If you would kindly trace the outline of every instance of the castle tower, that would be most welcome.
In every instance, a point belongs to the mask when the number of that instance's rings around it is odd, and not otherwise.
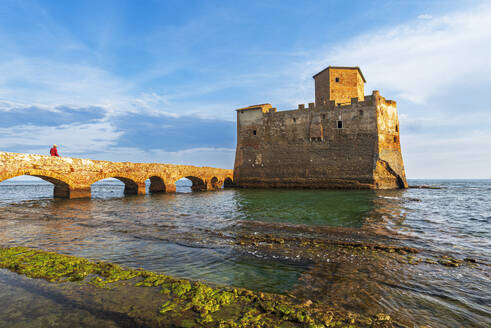
[[[313,76],[315,83],[315,101],[316,105],[321,105],[326,104],[330,101],[335,101],[336,105],[350,104],[352,98],[358,98],[358,101],[364,101],[364,84],[366,81],[359,67],[346,67],[330,66]]]
[[[314,76],[316,103],[299,104],[298,109],[278,111],[269,104],[255,105],[237,109],[237,145],[234,169],[234,182],[237,186],[247,188],[327,188],[378,189],[407,188],[407,184],[401,151],[397,105],[395,101],[386,99],[377,91],[364,95],[364,77],[358,67],[334,67],[330,66]]]

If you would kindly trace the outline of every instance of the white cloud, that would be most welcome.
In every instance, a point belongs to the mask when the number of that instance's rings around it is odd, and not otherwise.
[[[491,126],[491,113],[478,113],[463,111],[463,112],[450,115],[439,116],[439,113],[429,113],[426,115],[420,115],[416,114],[410,115],[406,113],[399,113],[399,119],[401,126],[405,133],[413,134],[416,133],[420,135],[438,135],[437,139],[443,139],[449,136],[455,137],[460,134],[468,134],[473,129],[487,127]]]
[[[416,18],[425,20],[432,19],[432,15],[426,14],[421,14]]]
[[[55,143],[59,146],[60,153],[69,154],[75,156],[96,150],[101,151],[107,151],[116,144],[116,140],[122,135],[122,132],[117,131],[109,123],[103,122],[98,123],[65,125],[54,127],[43,127],[26,125],[6,128],[0,128],[0,143],[3,149],[15,149],[17,147],[23,149],[30,147],[26,152],[44,154],[48,153],[51,145]]]
[[[426,178],[435,179],[456,178],[479,179],[485,178],[490,179],[491,175],[489,168],[489,163],[491,163],[491,152],[489,151],[491,136],[491,131],[478,131],[470,131],[468,135],[443,138],[433,138],[426,135],[401,135],[402,148],[406,172],[409,178]]]
[[[491,71],[491,5],[474,8],[466,12],[457,12],[427,20],[418,20],[390,28],[368,33],[325,50],[324,55],[306,64],[303,74],[306,78],[311,78],[312,73],[328,65],[353,66],[360,66],[368,82],[366,86],[367,90],[379,89],[384,94],[390,94],[398,99],[403,98],[415,103],[424,104],[434,95],[450,88],[455,84],[466,80],[474,85],[488,84]]]
[[[254,83],[255,79],[260,77],[244,76],[236,76],[227,81],[221,81],[214,84],[182,86],[178,92],[139,92],[140,87],[127,79],[117,77],[103,69],[95,66],[55,62],[45,59],[40,59],[18,56],[14,57],[0,62],[0,111],[5,111],[17,108],[28,108],[32,106],[48,110],[52,110],[57,107],[66,107],[77,108],[95,106],[100,108],[110,115],[118,115],[125,112],[154,115],[167,115],[175,118],[185,115],[195,114],[202,118],[222,117],[230,120],[234,118],[234,107],[231,103],[200,101],[199,97],[228,87]]]
[[[73,107],[92,106],[101,106],[109,110],[117,108],[121,95],[131,89],[129,84],[113,77],[103,70],[90,66],[59,63],[50,61],[16,56],[17,57],[2,61],[0,65],[0,99],[14,103],[25,103],[41,107],[53,107],[64,105]]]

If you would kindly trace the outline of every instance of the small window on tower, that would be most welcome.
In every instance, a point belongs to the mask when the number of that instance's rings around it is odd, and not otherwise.
[[[256,135],[257,134],[256,130],[253,130],[253,135]]]
[[[338,129],[342,129],[343,127],[343,121],[342,120],[338,120],[337,123],[337,127]]]
[[[395,128],[396,132],[398,132],[398,126],[397,124]]]
[[[325,119],[326,117],[326,115],[324,113],[322,116],[322,119]]]
[[[394,138],[393,137],[395,144],[397,141],[397,137],[395,135]]]
[[[340,78],[338,77],[336,77],[335,80],[335,82],[340,82]]]
[[[293,122],[296,122],[296,118],[293,118]]]

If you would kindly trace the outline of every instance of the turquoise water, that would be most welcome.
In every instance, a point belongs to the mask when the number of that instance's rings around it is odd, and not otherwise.
[[[255,233],[305,238],[332,238],[330,227],[340,227],[336,238],[358,239],[367,234],[372,242],[410,246],[421,249],[425,256],[435,257],[447,255],[458,258],[472,258],[486,263],[491,256],[491,181],[436,181],[424,180],[409,183],[436,185],[443,189],[419,189],[376,191],[274,190],[251,190],[227,189],[216,192],[192,193],[184,181],[178,185],[177,193],[124,197],[122,184],[106,180],[93,186],[93,199],[71,200],[52,199],[53,186],[40,182],[7,181],[0,184],[0,246],[21,245],[114,262],[133,267],[142,267],[176,276],[272,292],[293,293],[365,313],[387,312],[413,325],[427,324],[436,327],[484,326],[490,323],[489,266],[449,268],[437,265],[397,265],[382,258],[333,256],[323,262],[310,260],[301,252],[288,256],[280,256],[235,245],[232,237]]]
[[[242,190],[234,196],[239,219],[256,220],[269,222],[296,223],[311,225],[326,226],[361,227],[365,217],[374,207],[373,201],[376,197],[376,192],[364,190],[358,191],[338,191],[316,190],[279,190],[274,192],[262,190]]]

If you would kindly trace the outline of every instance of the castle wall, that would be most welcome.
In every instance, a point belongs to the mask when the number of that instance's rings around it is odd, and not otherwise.
[[[330,77],[328,72],[324,72],[326,73],[321,73],[316,76],[315,77],[315,104],[318,106],[328,103],[330,99],[329,100],[330,89],[329,91],[330,81]]]
[[[395,101],[387,100],[379,95],[378,91],[374,91],[374,100],[377,105],[378,146],[378,158],[377,165],[374,176],[376,182],[377,188],[393,188],[395,185],[401,188],[407,188],[407,184],[403,162],[400,143],[399,123],[398,118],[396,103]]]
[[[357,102],[349,106],[334,106],[333,101],[325,106],[318,106],[314,108],[285,111],[262,114],[260,110],[250,111],[238,111],[238,141],[234,174],[234,181],[239,185],[245,187],[296,187],[319,188],[371,188],[374,184],[373,174],[374,168],[374,154],[377,148],[377,112],[373,101]],[[338,129],[338,121],[342,121],[343,127]]]
[[[359,100],[360,101],[364,101],[364,81],[360,74],[357,74],[357,96]]]
[[[330,188],[395,188],[407,186],[400,150],[396,104],[379,96],[378,92],[374,92],[373,96],[365,96],[365,101],[359,102],[357,98],[353,98],[350,105],[338,106],[332,101],[324,105],[294,110],[276,112],[259,110],[237,110],[237,121],[238,139],[233,181],[240,187],[253,187],[264,188],[269,187]],[[338,128],[338,121],[342,121],[342,128]]]

